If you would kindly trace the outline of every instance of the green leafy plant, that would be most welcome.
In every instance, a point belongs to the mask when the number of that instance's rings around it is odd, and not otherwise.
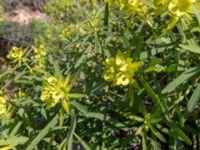
[[[121,150],[138,149],[199,149],[200,144],[200,133],[199,104],[200,94],[199,38],[199,10],[200,2],[196,0],[185,0],[181,3],[177,0],[159,0],[143,1],[135,0],[103,1],[87,0],[61,1],[53,0],[47,3],[45,10],[50,15],[50,19],[45,22],[34,20],[30,25],[34,33],[34,40],[25,46],[15,45],[8,53],[0,69],[1,89],[0,97],[1,117],[0,147],[7,149],[65,149],[69,150],[76,149],[104,149],[108,150],[117,149]]]

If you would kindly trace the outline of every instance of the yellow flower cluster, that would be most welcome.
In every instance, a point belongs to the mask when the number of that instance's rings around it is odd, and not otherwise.
[[[11,60],[15,63],[18,63],[19,66],[21,66],[23,62],[27,61],[26,60],[25,56],[24,58],[25,50],[24,49],[16,47],[17,46],[13,46],[10,50],[8,54],[7,53],[7,58]]]
[[[87,32],[79,25],[77,24],[72,24],[68,26],[59,34],[59,38],[62,40],[64,40],[70,37],[71,35],[72,37],[75,33],[79,32],[83,34]]]
[[[138,14],[142,13],[146,13],[147,11],[147,7],[144,2],[144,0],[108,0],[108,1],[110,5],[116,7],[114,6],[118,6],[120,9],[122,11],[128,14],[132,14],[133,12],[140,13]]]
[[[167,29],[170,30],[175,26],[179,18],[184,17],[184,15],[189,14],[194,14],[194,12],[192,6],[195,6],[198,11],[200,10],[200,6],[198,1],[197,3],[197,0],[153,0],[154,4],[156,7],[153,11],[155,14],[160,15],[166,13],[170,14],[171,18],[168,24]]]
[[[69,33],[69,29],[67,28],[66,28],[59,34],[59,38],[63,40],[67,38]]]
[[[0,114],[1,116],[5,114],[6,110],[6,98],[2,96],[0,96]]]
[[[47,54],[45,50],[45,48],[43,44],[41,44],[38,48],[34,48],[34,54],[35,52],[34,56],[31,57],[32,60],[37,60],[33,67],[39,69],[44,69],[45,67],[45,57]]]
[[[56,77],[52,76],[46,79],[43,83],[43,88],[41,96],[41,100],[47,103],[47,108],[51,108],[53,107],[60,102],[61,102],[63,107],[68,114],[70,109],[69,99],[75,95],[76,98],[78,98],[78,95],[77,97],[75,93],[74,95],[68,92],[72,91],[71,90],[74,84],[75,83],[69,83],[70,77],[70,75],[69,74],[66,78],[67,79],[63,79],[59,77]]]
[[[192,5],[197,5],[195,6],[199,7],[196,0],[154,0],[154,4],[157,8],[155,12],[160,14],[165,12],[169,12],[173,17],[180,17],[186,14],[190,13],[194,13],[192,9]]]
[[[156,7],[155,9],[154,7],[154,13],[159,14],[161,14],[168,11],[168,7],[170,0],[154,0],[153,3]]]
[[[185,14],[190,13],[194,13],[192,9],[192,5],[196,3],[196,0],[171,0],[168,6],[169,12],[173,15],[179,17],[183,16]]]
[[[105,64],[104,79],[107,81],[113,82],[112,83],[113,86],[118,86],[122,85],[125,86],[129,84],[133,84],[135,81],[133,78],[135,71],[137,71],[141,66],[143,63],[142,61],[132,62],[132,59],[130,58],[125,58],[121,52],[119,51],[118,51],[115,57],[116,58],[111,57],[106,59]]]
[[[5,96],[0,95],[0,118],[7,118],[5,119],[9,120],[11,116],[11,114],[8,110],[7,105],[7,97]]]
[[[196,1],[198,0],[153,0],[153,3],[155,7],[152,11],[156,14],[170,13],[172,17],[177,18],[189,13],[194,13],[192,9],[192,5],[195,5],[199,11],[200,9],[200,7],[198,2]],[[145,2],[144,0],[108,0],[111,6],[119,6],[120,9],[128,14],[133,14],[131,13],[136,12],[139,14],[148,14],[148,7]]]
[[[129,13],[134,12],[140,13],[144,13],[148,10],[147,9],[146,5],[145,5],[143,0],[119,0],[120,8],[122,11]]]

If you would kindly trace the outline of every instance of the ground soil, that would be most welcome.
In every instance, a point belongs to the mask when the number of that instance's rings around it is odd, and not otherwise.
[[[40,20],[47,20],[48,18],[48,16],[44,13],[38,10],[35,10],[31,8],[26,6],[21,6],[23,7],[18,8],[15,10],[7,12],[4,15],[4,17],[6,21],[15,22],[20,24],[21,25],[27,25],[29,24],[31,20],[35,19]]]

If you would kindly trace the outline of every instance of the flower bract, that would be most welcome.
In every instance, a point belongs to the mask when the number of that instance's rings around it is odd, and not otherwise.
[[[62,77],[57,77],[51,76],[44,80],[43,84],[43,88],[41,96],[41,100],[47,103],[47,108],[51,108],[55,106],[56,104],[61,103],[66,112],[69,113],[70,107],[70,99],[73,98],[78,98],[85,97],[85,95],[83,94],[74,93],[70,93],[71,89],[72,89],[75,82],[71,82],[70,84],[70,75],[66,75],[68,76],[64,79],[60,78]]]
[[[17,46],[13,46],[10,50],[8,54],[7,53],[7,58],[11,60],[16,63],[17,62],[19,66],[21,66],[23,62],[27,61],[26,60],[25,56],[24,58],[25,50],[24,49],[16,47]]]
[[[131,84],[135,81],[133,78],[133,77],[135,73],[143,63],[142,61],[132,62],[132,59],[130,58],[125,58],[121,52],[119,51],[118,51],[115,57],[111,57],[106,59],[105,64],[104,78],[107,82],[108,81],[112,82],[112,85],[115,86],[121,86],[119,85],[125,86],[129,84]]]

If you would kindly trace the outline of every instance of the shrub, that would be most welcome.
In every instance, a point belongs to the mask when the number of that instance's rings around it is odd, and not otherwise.
[[[47,22],[33,21],[31,25],[35,32],[34,46],[24,47],[14,47],[8,52],[7,59],[0,69],[1,88],[0,103],[2,119],[0,145],[5,148],[30,149],[130,149],[199,149],[200,122],[199,117],[199,104],[200,94],[199,76],[200,72],[199,59],[200,50],[199,45],[199,26],[200,22],[199,13],[199,1],[191,0],[180,1],[176,0],[163,0],[143,1],[136,0],[98,1],[92,0],[78,1],[61,1],[53,0],[46,5],[45,9],[52,18]],[[23,55],[12,55],[13,49],[23,51]],[[5,117],[7,107],[9,115]],[[62,12],[66,17],[62,18]]]

